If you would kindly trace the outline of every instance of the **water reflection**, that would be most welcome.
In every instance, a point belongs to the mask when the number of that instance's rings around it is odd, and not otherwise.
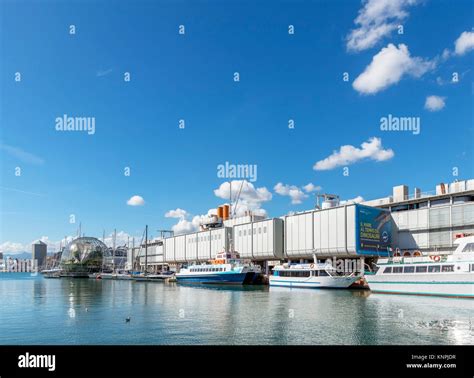
[[[7,344],[260,344],[467,344],[473,344],[472,318],[474,302],[470,300],[373,294],[365,291],[290,289],[261,286],[240,287],[208,285],[204,286],[109,280],[75,279],[48,280],[40,277],[33,279],[29,277],[3,279],[0,275],[0,291],[3,295],[0,310],[0,343]],[[39,319],[43,327],[35,327]]]

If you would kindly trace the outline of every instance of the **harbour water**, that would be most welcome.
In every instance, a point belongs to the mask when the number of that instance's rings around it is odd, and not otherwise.
[[[33,276],[28,273],[0,273],[0,344],[59,344],[76,345],[145,344],[240,344],[273,345],[301,344],[314,345],[328,344],[361,345],[386,344],[474,344],[474,300],[458,299],[412,296],[373,294],[367,291],[292,289],[263,286],[229,287],[197,287],[163,283],[82,279],[46,279],[40,275]]]

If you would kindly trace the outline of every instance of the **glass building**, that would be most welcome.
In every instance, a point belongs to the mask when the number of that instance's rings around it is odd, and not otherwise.
[[[92,273],[100,271],[103,267],[104,263],[110,258],[111,253],[108,247],[103,242],[96,238],[90,237],[81,237],[72,241],[66,245],[62,253],[61,260],[61,267],[65,272],[67,274],[78,275]]]

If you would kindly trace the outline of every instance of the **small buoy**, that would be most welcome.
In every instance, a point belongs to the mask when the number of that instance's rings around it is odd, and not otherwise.
[[[124,320],[126,320],[126,322],[130,322],[131,318],[132,317],[128,317]]]
[[[85,311],[88,312],[88,308],[86,306]]]

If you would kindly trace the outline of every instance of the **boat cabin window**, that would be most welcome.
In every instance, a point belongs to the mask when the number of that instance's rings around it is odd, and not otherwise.
[[[329,276],[329,274],[324,270],[320,270],[319,272],[319,276]]]
[[[454,265],[443,265],[442,268],[442,272],[454,272]]]
[[[471,264],[471,269],[469,270],[474,271],[474,264]]]
[[[440,272],[440,266],[438,265],[432,265],[428,267],[428,272],[433,273]]]
[[[384,274],[388,273],[392,273],[392,267],[385,267],[384,271],[383,272]]]
[[[426,273],[427,271],[427,266],[420,266],[416,267],[416,273]]]
[[[467,243],[463,249],[462,252],[474,252],[474,243]]]
[[[403,269],[403,267],[393,267],[393,273],[402,273]]]
[[[407,266],[405,267],[404,268],[404,273],[414,273],[415,269],[415,267],[413,266]]]
[[[310,271],[280,271],[279,276],[284,277],[309,277],[310,275]]]

